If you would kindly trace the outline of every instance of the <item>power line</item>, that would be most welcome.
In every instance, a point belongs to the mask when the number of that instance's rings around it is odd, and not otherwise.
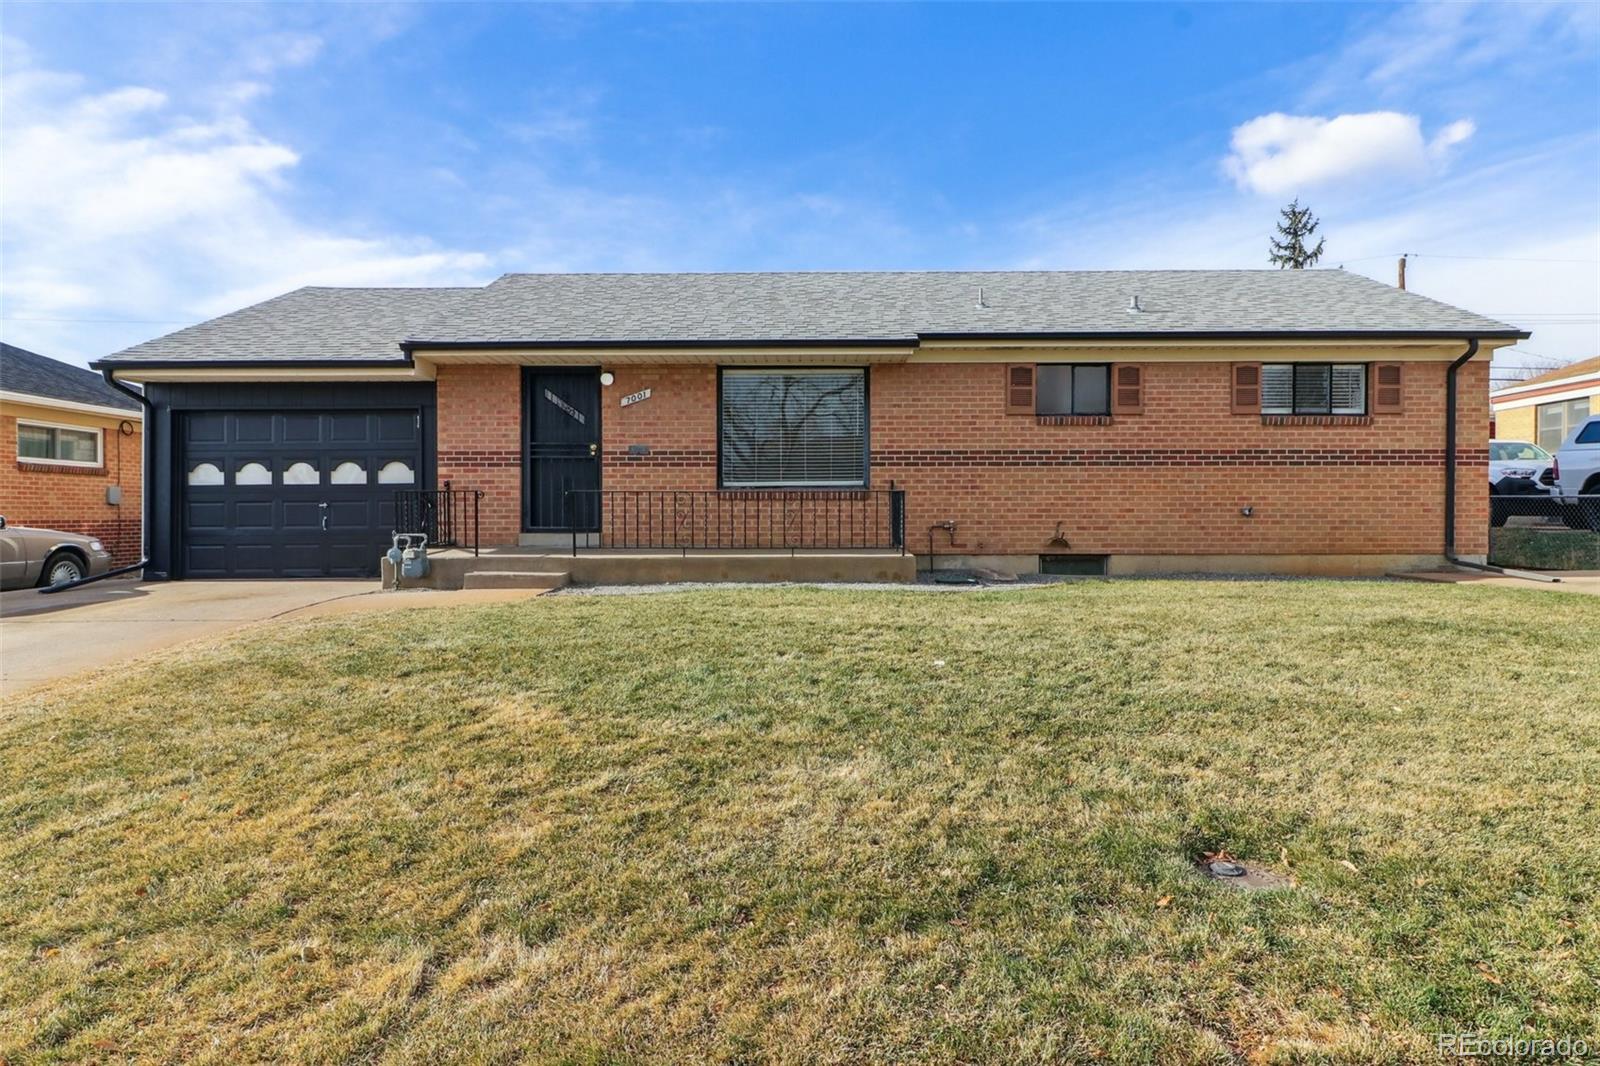
[[[151,320],[129,319],[57,317],[49,316],[0,316],[0,321],[28,321],[74,323],[121,324],[146,324],[155,325],[192,323],[197,320],[191,318],[171,320]]]
[[[1430,253],[1404,253],[1411,258],[1436,258],[1441,259],[1510,262],[1549,263],[1582,264],[1589,265],[1600,264],[1600,259],[1588,259],[1476,256],[1450,255]]]
[[[1363,257],[1339,259],[1339,263],[1359,263],[1377,260],[1405,258],[1414,259],[1439,259],[1505,262],[1545,263],[1592,265],[1600,264],[1600,259],[1482,256],[1456,255],[1429,253],[1412,253],[1396,252]]]

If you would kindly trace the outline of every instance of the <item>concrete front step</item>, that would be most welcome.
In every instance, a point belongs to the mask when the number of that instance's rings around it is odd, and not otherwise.
[[[577,555],[536,553],[521,555],[497,548],[478,555],[447,553],[430,556],[430,572],[426,578],[400,581],[399,587],[444,589],[561,587],[569,580],[584,585],[648,584],[676,582],[908,582],[916,580],[916,557],[892,552],[697,552],[587,552]],[[394,569],[386,559],[381,562],[383,588],[396,588]]]
[[[567,586],[570,576],[564,572],[542,572],[519,570],[475,570],[465,574],[462,579],[462,587],[466,589],[553,589]]]

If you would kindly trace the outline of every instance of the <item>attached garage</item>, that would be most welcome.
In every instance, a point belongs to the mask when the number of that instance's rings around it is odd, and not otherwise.
[[[320,411],[213,411],[185,413],[180,429],[183,509],[181,515],[182,575],[189,577],[358,577],[375,574],[377,557],[388,547],[395,524],[394,491],[417,488],[422,467],[420,410],[334,410]]]
[[[373,577],[394,530],[396,490],[434,488],[434,389],[431,383],[151,383],[152,419],[164,428],[151,459],[155,474],[152,499],[172,501],[152,514],[152,575],[176,578]]]

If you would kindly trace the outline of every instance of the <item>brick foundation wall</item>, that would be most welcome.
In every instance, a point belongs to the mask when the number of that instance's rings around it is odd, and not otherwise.
[[[1117,554],[1434,554],[1443,550],[1443,440],[1445,363],[1407,363],[1403,412],[1345,422],[1230,414],[1227,363],[1145,363],[1144,413],[1076,423],[1043,424],[1033,416],[1005,414],[1002,365],[929,362],[879,366],[869,372],[873,488],[906,488],[911,548],[923,545],[929,524],[950,519],[958,525],[953,547],[940,535],[941,551],[1024,555],[1062,551]],[[602,487],[609,489],[714,489],[716,485],[716,367],[616,366],[616,383],[602,391]],[[485,543],[514,543],[520,528],[520,371],[514,367],[442,367],[438,374],[440,479],[483,489]],[[1487,359],[1464,366],[1459,375],[1457,551],[1469,555],[1487,551]],[[650,388],[651,398],[621,409],[620,397]]]
[[[20,411],[23,420],[103,429],[104,464],[98,468],[63,467],[17,459],[17,424],[19,413],[10,409],[0,414],[0,512],[8,523],[60,530],[99,538],[113,556],[113,566],[139,562],[141,548],[142,434],[137,427],[131,436],[118,435],[119,420],[98,418],[50,409]],[[106,488],[117,485],[123,488],[121,505],[107,504]]]

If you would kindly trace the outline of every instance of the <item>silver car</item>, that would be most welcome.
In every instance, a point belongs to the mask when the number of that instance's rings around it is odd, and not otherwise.
[[[68,532],[10,525],[0,515],[0,590],[62,584],[101,574],[110,569],[111,557],[98,539]]]

